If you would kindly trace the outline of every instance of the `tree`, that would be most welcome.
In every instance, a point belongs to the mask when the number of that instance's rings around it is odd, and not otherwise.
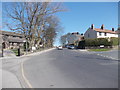
[[[63,35],[63,37],[62,35],[60,40],[62,45],[65,45],[67,42],[67,35]]]
[[[25,37],[30,44],[29,44],[31,49],[32,46],[35,46],[35,44],[39,44],[41,42],[42,38],[41,36],[44,32],[46,28],[47,23],[46,23],[48,19],[47,18],[56,13],[61,11],[65,11],[66,10],[61,7],[61,3],[57,3],[45,2],[20,2],[18,3],[11,3],[11,7],[6,8],[6,12],[4,12],[8,14],[7,15],[11,20],[12,21],[5,24],[10,28],[8,29],[13,30],[21,33],[24,34]],[[12,26],[11,24],[12,22]]]
[[[62,30],[61,25],[60,27],[60,22],[58,18],[54,16],[50,16],[49,18],[48,16],[46,23],[47,23],[45,28],[44,31],[45,29],[44,33],[45,45],[48,47],[52,47],[57,34]]]

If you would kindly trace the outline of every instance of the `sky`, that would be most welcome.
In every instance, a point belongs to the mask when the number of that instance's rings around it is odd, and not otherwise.
[[[74,32],[85,33],[85,31],[92,25],[90,24],[94,24],[95,28],[100,28],[103,23],[105,27],[105,28],[110,30],[114,27],[116,30],[118,26],[118,3],[116,2],[65,2],[63,3],[65,7],[66,9],[67,7],[67,11],[65,12],[61,12],[57,14],[56,14],[59,18],[61,22],[63,27],[64,27],[64,33],[62,34],[65,34],[69,32]],[[57,39],[55,44],[58,45],[60,43]]]
[[[95,28],[100,28],[103,23],[106,29],[110,29],[114,27],[116,30],[118,26],[118,3],[116,2],[63,2],[63,6],[68,10],[65,12],[60,12],[55,15],[60,19],[61,25],[63,28],[63,32],[59,35],[63,35],[69,32],[77,32],[82,33],[84,34],[87,29],[92,25],[90,24],[94,24]],[[59,45],[60,43],[60,36],[58,36],[54,43],[55,45]],[[4,29],[6,29],[5,27]]]

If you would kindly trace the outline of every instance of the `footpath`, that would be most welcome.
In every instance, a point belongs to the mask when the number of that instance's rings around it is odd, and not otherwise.
[[[18,69],[18,66],[20,66],[20,63],[23,61],[28,59],[33,56],[38,55],[40,54],[54,49],[55,48],[49,49],[38,52],[35,52],[27,55],[19,56],[21,57],[16,57],[14,53],[12,51],[6,50],[4,53],[4,57],[1,58],[0,56],[0,63],[1,61],[0,65],[1,63],[0,67],[1,65],[0,70],[0,75],[2,78],[2,80],[0,80],[1,81],[3,82],[0,83],[0,89],[2,85],[2,88],[24,88],[22,87],[26,88],[23,86],[22,85],[20,81],[20,78],[19,80],[15,73],[18,72],[16,71],[21,69]],[[13,70],[13,72],[10,71]],[[20,74],[19,72],[18,74]]]

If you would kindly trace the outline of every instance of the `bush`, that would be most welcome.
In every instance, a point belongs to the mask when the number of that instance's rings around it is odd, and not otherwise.
[[[85,46],[88,47],[97,47],[101,45],[107,46],[111,46],[112,44],[112,42],[110,40],[109,42],[107,38],[98,38],[96,39],[85,39]]]
[[[111,41],[113,46],[115,46],[119,45],[119,42],[120,38],[115,38],[114,37],[110,38]]]

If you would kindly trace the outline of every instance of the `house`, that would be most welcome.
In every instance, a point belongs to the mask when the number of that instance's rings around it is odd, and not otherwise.
[[[105,29],[103,23],[101,27],[102,28],[95,28],[93,23],[90,28],[85,32],[84,37],[85,38],[91,38],[89,39],[96,38],[105,38],[118,37],[118,32],[113,29],[115,28],[110,29],[112,30]]]
[[[22,34],[17,33],[13,32],[5,31],[0,30],[0,33],[2,45],[4,49],[8,49],[17,48],[20,46],[24,46],[23,45],[26,40]]]
[[[83,35],[79,34],[79,32],[72,32],[74,33],[69,33],[68,37],[67,35],[67,39],[69,46],[71,44],[75,44],[76,41],[80,41],[83,40]]]

